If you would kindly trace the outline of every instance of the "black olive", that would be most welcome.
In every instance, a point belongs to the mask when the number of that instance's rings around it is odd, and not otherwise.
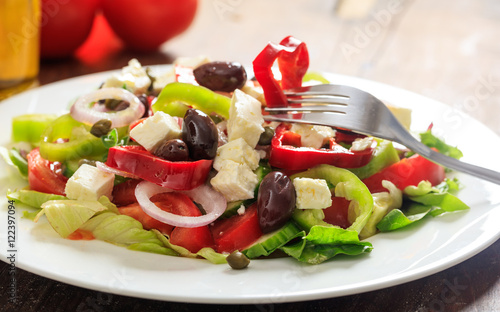
[[[218,132],[214,123],[210,117],[201,111],[194,109],[189,109],[184,116],[182,131],[182,139],[186,144],[189,151],[189,155],[192,160],[209,159],[215,158],[218,145]]]
[[[243,269],[247,267],[249,265],[250,261],[244,254],[238,251],[234,251],[229,255],[226,258],[227,263],[234,269]]]
[[[185,161],[189,159],[189,153],[188,148],[185,142],[179,139],[172,139],[162,143],[155,149],[154,154],[155,155],[166,160],[173,161]]]
[[[236,89],[241,88],[246,84],[247,76],[245,69],[241,64],[234,62],[211,62],[199,66],[193,70],[196,81],[202,86],[214,91],[232,92]]]
[[[263,233],[268,233],[278,229],[284,225],[290,218],[295,208],[296,198],[295,189],[291,180],[288,176],[281,172],[273,171],[265,176],[262,181],[259,188],[257,200],[257,205],[259,221],[259,225]]]
[[[102,119],[98,121],[91,127],[90,132],[93,135],[97,137],[101,137],[107,134],[108,134],[111,129],[112,122],[110,120],[106,119]]]

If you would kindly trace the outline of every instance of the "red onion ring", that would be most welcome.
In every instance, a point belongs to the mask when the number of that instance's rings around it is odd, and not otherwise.
[[[71,106],[70,113],[73,118],[78,121],[89,124],[93,124],[102,119],[109,119],[112,123],[112,127],[119,127],[128,126],[133,121],[138,119],[144,115],[145,108],[141,101],[133,93],[121,88],[102,88],[79,97],[75,103]],[[101,111],[90,106],[90,104],[98,101],[102,99],[114,99],[126,101],[130,104],[129,107],[123,110],[115,112],[107,112]]]
[[[160,193],[171,192],[172,190],[147,181],[143,181],[136,186],[135,195],[137,200],[144,212],[153,218],[162,222],[175,226],[189,228],[200,227],[211,223],[224,213],[227,203],[225,197],[206,184],[200,186],[194,189],[185,191],[177,191],[185,194],[197,203],[201,204],[206,213],[205,215],[195,217],[187,216],[183,216],[164,211],[155,205],[150,199],[154,195]]]
[[[96,162],[96,167],[102,171],[125,177],[135,179],[141,179],[138,177],[130,173],[113,168],[108,166],[104,163],[97,161]]]

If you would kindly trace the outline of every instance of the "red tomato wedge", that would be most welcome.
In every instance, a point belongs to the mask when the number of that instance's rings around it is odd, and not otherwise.
[[[324,221],[330,224],[339,226],[344,229],[348,228],[351,224],[348,220],[348,210],[350,201],[342,197],[332,197],[332,205],[329,207],[323,210],[325,216]]]
[[[398,162],[367,178],[362,180],[369,189],[371,193],[381,192],[385,192],[388,190],[382,186],[382,180],[388,180],[397,186],[401,191],[408,186],[417,186],[421,181],[425,180],[429,181],[432,185],[436,185],[440,183],[444,180],[445,176],[444,168],[441,166],[417,154],[416,154],[408,158],[404,158]]]
[[[204,183],[211,169],[213,160],[204,159],[195,161],[169,161],[155,156],[140,146],[131,145],[129,146],[114,146],[109,149],[108,157],[106,163],[107,166],[132,174],[143,179],[161,186],[175,190],[189,190],[199,186]]]
[[[118,208],[120,213],[128,215],[142,223],[145,229],[156,229],[165,234],[170,236],[170,243],[183,247],[194,253],[205,247],[214,247],[214,242],[208,226],[204,226],[195,228],[186,228],[176,227],[159,221],[151,217],[144,212],[137,202],[136,203]],[[165,211],[184,216],[200,216],[201,212],[188,196],[184,194],[175,192],[170,192],[154,195],[151,199],[159,208]]]
[[[135,179],[131,179],[124,182],[114,186],[112,193],[113,200],[112,201],[115,205],[120,206],[124,206],[132,204],[137,202],[135,195],[135,189],[138,183],[139,183],[143,180]]]
[[[68,179],[62,174],[61,164],[58,162],[51,162],[41,157],[38,147],[32,150],[27,156],[28,164],[28,179],[31,190],[52,194],[65,195],[65,187]]]
[[[226,252],[230,253],[236,250],[242,250],[254,242],[263,235],[259,225],[257,207],[255,204],[246,209],[245,213],[242,215],[236,215],[226,219],[216,220],[211,229],[214,239],[217,251],[221,253]]]

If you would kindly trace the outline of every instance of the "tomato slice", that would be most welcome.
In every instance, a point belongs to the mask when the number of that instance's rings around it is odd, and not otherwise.
[[[445,177],[444,167],[441,166],[417,154],[416,154],[408,158],[404,158],[398,162],[367,178],[362,180],[369,189],[371,193],[381,192],[385,192],[388,190],[382,186],[382,180],[388,180],[397,186],[401,191],[408,186],[417,186],[421,181],[425,180],[429,181],[432,185],[436,185],[442,182]]]
[[[169,161],[155,156],[140,146],[129,145],[131,146],[114,146],[109,149],[106,165],[113,168],[132,174],[150,182],[175,190],[189,190],[199,186],[204,183],[212,166],[213,160],[203,159],[195,161]]]
[[[130,205],[118,208],[120,213],[128,215],[142,223],[145,229],[156,229],[165,234],[170,236],[170,243],[183,247],[194,253],[205,247],[214,247],[214,242],[210,231],[207,225],[201,227],[189,228],[176,227],[162,222],[151,217],[144,212],[138,203],[134,203]],[[201,216],[201,212],[198,208],[188,196],[184,194],[175,192],[155,194],[151,199],[159,208],[165,211],[184,216]]]
[[[221,253],[226,252],[230,253],[236,250],[242,250],[247,247],[261,237],[263,234],[260,228],[258,218],[257,208],[256,204],[254,204],[248,207],[243,215],[236,215],[226,219],[220,219],[215,222],[211,229],[217,251]]]
[[[65,188],[68,178],[62,174],[61,164],[58,162],[51,162],[41,157],[39,150],[39,148],[35,148],[27,155],[28,165],[28,179],[31,190],[52,194],[65,195]]]
[[[333,196],[332,199],[332,205],[324,210],[323,211],[325,215],[324,221],[330,224],[339,226],[344,229],[348,228],[351,224],[348,219],[348,210],[350,201],[343,197],[337,197]]]
[[[138,183],[142,181],[138,179],[131,179],[124,182],[114,186],[112,193],[113,200],[112,201],[115,205],[120,206],[124,206],[132,204],[137,202],[135,195],[135,189]]]

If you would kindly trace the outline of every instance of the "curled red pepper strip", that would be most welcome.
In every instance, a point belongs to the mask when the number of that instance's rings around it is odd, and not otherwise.
[[[301,86],[303,77],[307,71],[309,64],[309,54],[305,43],[289,35],[281,41],[279,45],[270,42],[259,54],[253,61],[253,68],[255,77],[263,89],[266,102],[268,107],[278,107],[287,106],[287,100],[282,89],[296,88]],[[275,79],[271,67],[277,59],[278,66],[282,76],[281,84]]]
[[[270,165],[274,167],[290,170],[304,170],[320,164],[327,164],[342,168],[356,168],[366,165],[372,158],[374,150],[377,142],[373,142],[372,146],[361,151],[352,151],[343,147],[334,140],[336,139],[330,139],[330,144],[329,148],[322,148],[318,149],[309,147],[304,147],[300,146],[300,135],[289,131],[289,126],[281,124],[276,130],[275,135],[272,140],[269,161]]]

